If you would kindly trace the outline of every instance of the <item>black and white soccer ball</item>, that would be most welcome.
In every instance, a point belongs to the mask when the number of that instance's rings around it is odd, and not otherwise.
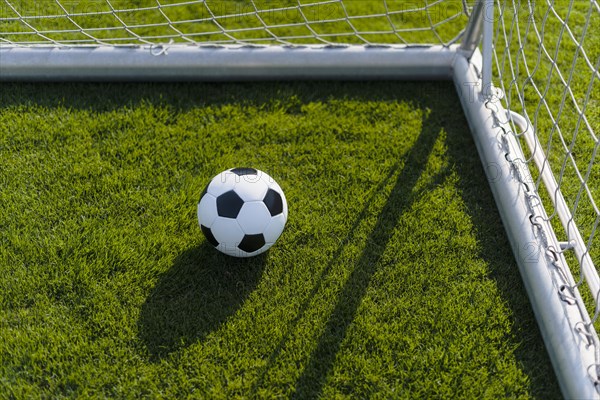
[[[262,171],[251,168],[234,168],[223,172],[214,177],[208,185],[201,196],[197,209],[199,223],[202,231],[207,240],[220,251],[231,256],[240,257],[248,257],[257,255],[267,250],[272,246],[282,233],[287,220],[288,208],[285,196],[281,188],[272,177]]]

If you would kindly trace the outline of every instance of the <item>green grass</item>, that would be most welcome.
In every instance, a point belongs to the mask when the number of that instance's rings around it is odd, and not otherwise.
[[[163,84],[0,84],[0,398],[316,398],[499,398],[558,398],[559,390],[465,120],[451,83],[363,83]],[[313,35],[334,43],[393,42],[432,43],[449,42],[465,26],[466,16],[446,21],[462,7],[462,1],[443,2],[424,11],[408,12],[419,4],[387,0],[388,19],[383,2],[353,1],[306,6],[294,12],[277,10],[297,1],[254,2],[270,12],[219,19],[221,27],[236,30],[225,35],[214,22],[199,21],[177,24],[176,42],[193,40],[274,42],[264,28],[292,43],[320,43]],[[599,132],[597,78],[590,87],[590,70],[567,34],[558,42],[561,26],[552,14],[540,28],[547,51],[561,50],[556,61],[546,58],[533,31],[525,32],[528,12],[524,5],[519,14],[523,47],[517,80],[512,78],[501,40],[497,45],[499,64],[494,76],[502,75],[510,108],[532,116],[553,163],[561,167],[565,154],[550,116],[562,115],[556,125],[572,143],[578,169],[590,168],[589,188],[598,199],[598,164],[591,156],[595,143],[586,126],[574,131],[587,90],[591,90],[586,112],[593,130]],[[269,253],[246,261],[219,254],[203,240],[195,215],[196,201],[210,177],[236,165],[264,169],[282,185],[291,211],[285,232]],[[127,30],[111,15],[67,17],[55,1],[12,2],[22,15],[55,14],[61,17],[27,20],[40,31],[72,29],[74,21],[86,31],[46,32],[48,39],[69,41],[88,40],[87,32],[107,42],[149,34],[154,42],[167,42],[176,31],[164,22],[208,18],[208,7],[219,17],[252,11],[248,1],[211,1],[157,9],[155,0],[136,0],[134,5],[155,7],[142,12],[129,12],[130,2],[111,2],[126,25],[161,24]],[[14,35],[31,29],[19,21],[0,21],[0,39],[41,41],[40,35]],[[585,26],[590,2],[574,2],[568,25],[578,39]],[[111,10],[106,0],[62,2],[70,13],[103,12]],[[588,237],[596,215],[587,199],[580,200],[576,221]],[[600,16],[593,12],[584,47],[592,63],[600,57],[600,41],[591,33]],[[573,206],[579,187],[573,166],[566,165],[562,191]],[[573,100],[562,101],[564,91],[556,70],[567,71],[574,70]],[[552,111],[547,113],[531,83],[549,91],[544,96]],[[428,30],[406,32],[401,29],[435,25],[437,37]],[[15,12],[1,2],[0,18],[15,17]],[[542,18],[549,8],[539,1],[534,14]],[[347,16],[372,15],[352,22],[332,21]],[[600,253],[597,236],[590,251],[595,259]],[[520,48],[514,32],[510,60]],[[566,19],[565,6],[555,3],[558,14]],[[528,103],[520,106],[519,93]],[[564,234],[554,219],[559,237]]]
[[[458,101],[451,83],[374,83],[200,84],[2,85],[0,117],[0,225],[0,398],[146,397],[251,398],[298,397],[449,398],[556,397],[559,391],[464,117],[450,105]],[[250,260],[233,259],[216,252],[203,239],[194,213],[198,196],[210,178],[221,170],[239,165],[264,169],[281,184],[289,201],[289,222],[279,242],[266,254]]]

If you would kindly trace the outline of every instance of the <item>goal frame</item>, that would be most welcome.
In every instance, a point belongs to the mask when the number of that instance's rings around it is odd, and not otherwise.
[[[130,46],[49,46],[29,47],[14,45],[0,45],[0,81],[214,81],[336,79],[354,80],[396,79],[401,80],[436,79],[453,81],[471,131],[547,349],[564,397],[599,399],[600,347],[598,336],[561,249],[565,247],[557,238],[541,202],[535,200],[531,189],[536,187],[526,166],[520,160],[526,159],[519,142],[512,133],[515,125],[527,131],[531,124],[524,118],[506,111],[497,97],[499,93],[492,83],[493,0],[479,0],[474,7],[460,44],[443,45],[335,46],[330,45],[258,46],[236,45],[200,46],[177,44]],[[585,243],[581,242],[570,245],[576,249],[585,249]],[[550,170],[546,168],[544,179],[554,179]],[[589,277],[593,289],[597,290],[598,282]]]

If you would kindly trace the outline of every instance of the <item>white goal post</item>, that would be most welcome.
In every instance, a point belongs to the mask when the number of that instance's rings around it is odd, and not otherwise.
[[[600,7],[597,0],[413,0],[17,0],[0,0],[0,81],[88,80],[153,80],[346,79],[453,79],[485,170],[562,391],[566,398],[600,398],[600,341],[594,325],[600,312],[600,280],[594,263],[600,260],[600,239],[595,235],[600,221],[597,199],[600,193],[600,42],[596,31],[600,25]]]

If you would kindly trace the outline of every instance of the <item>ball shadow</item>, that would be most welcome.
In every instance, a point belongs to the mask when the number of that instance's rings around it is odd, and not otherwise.
[[[142,306],[139,321],[139,336],[152,360],[158,360],[175,351],[193,344],[215,330],[239,309],[245,300],[257,285],[262,273],[266,258],[265,253],[248,259],[237,259],[220,253],[204,241],[201,245],[187,250],[177,257],[172,266],[159,280]]]

